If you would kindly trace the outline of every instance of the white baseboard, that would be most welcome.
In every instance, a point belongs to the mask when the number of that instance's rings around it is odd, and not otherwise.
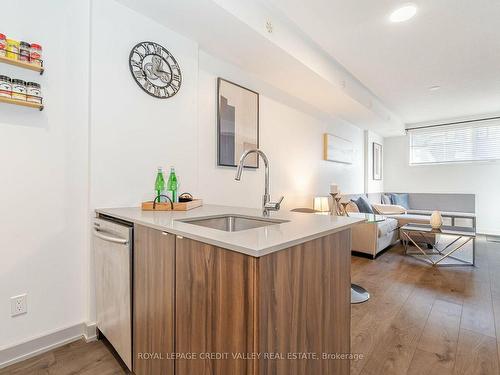
[[[75,325],[48,333],[23,342],[18,344],[0,349],[0,369],[35,356],[64,345],[84,338],[88,342],[96,339],[96,323],[80,323]]]
[[[88,344],[88,342],[96,341],[97,339],[97,326],[96,322],[91,322],[93,323],[85,323],[85,327],[84,338]]]
[[[477,232],[478,234],[487,235],[496,236],[500,236],[500,231],[496,230],[480,229],[478,229]]]

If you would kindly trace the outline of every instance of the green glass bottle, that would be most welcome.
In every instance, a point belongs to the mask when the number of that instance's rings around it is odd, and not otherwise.
[[[173,203],[177,202],[177,194],[178,184],[177,177],[175,172],[175,168],[172,166],[170,170],[170,173],[167,184],[167,189],[171,194],[171,198]]]
[[[158,167],[158,169],[155,184],[155,190],[157,195],[156,196],[159,203],[161,200],[161,199],[160,195],[163,194],[163,193],[165,189],[165,183],[162,168],[160,167]]]

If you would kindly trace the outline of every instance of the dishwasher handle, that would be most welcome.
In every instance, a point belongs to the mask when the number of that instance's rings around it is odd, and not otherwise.
[[[124,245],[127,245],[129,241],[126,239],[121,238],[117,237],[109,236],[102,233],[96,229],[94,229],[93,232],[95,236],[101,239],[106,241]]]

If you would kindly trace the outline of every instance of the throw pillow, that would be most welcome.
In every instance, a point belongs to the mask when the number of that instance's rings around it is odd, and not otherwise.
[[[389,194],[382,194],[381,201],[382,199],[382,204],[384,204],[389,205],[387,204],[392,204],[391,198]]]
[[[381,215],[387,215],[402,214],[406,213],[406,209],[404,207],[397,205],[389,205],[383,204],[379,205],[375,204],[373,206],[374,211]]]
[[[351,201],[347,204],[346,209],[346,211],[349,212],[358,213],[359,211],[358,207],[355,202]]]
[[[405,193],[401,194],[393,194],[393,200],[394,200],[392,204],[397,205],[403,206],[404,208],[409,209],[409,194]]]
[[[364,196],[362,196],[355,200],[354,200],[359,210],[359,212],[365,213],[369,213],[373,214],[374,213],[370,203],[369,202]]]

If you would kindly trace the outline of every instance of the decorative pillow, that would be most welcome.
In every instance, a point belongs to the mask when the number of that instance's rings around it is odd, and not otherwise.
[[[346,211],[349,212],[358,213],[359,211],[358,207],[355,202],[351,201],[347,204],[346,209]]]
[[[365,213],[369,213],[373,214],[374,213],[370,203],[369,202],[364,196],[361,196],[357,199],[352,201],[358,206],[359,212]]]
[[[409,209],[409,194],[405,193],[401,194],[392,194],[392,204],[397,205],[403,206],[404,208]]]
[[[382,194],[381,198],[382,204],[384,204],[388,205],[392,204],[391,197],[389,194]]]
[[[387,215],[402,214],[406,213],[406,209],[403,207],[399,205],[395,205],[377,204],[373,204],[373,208],[378,214],[383,215]]]

